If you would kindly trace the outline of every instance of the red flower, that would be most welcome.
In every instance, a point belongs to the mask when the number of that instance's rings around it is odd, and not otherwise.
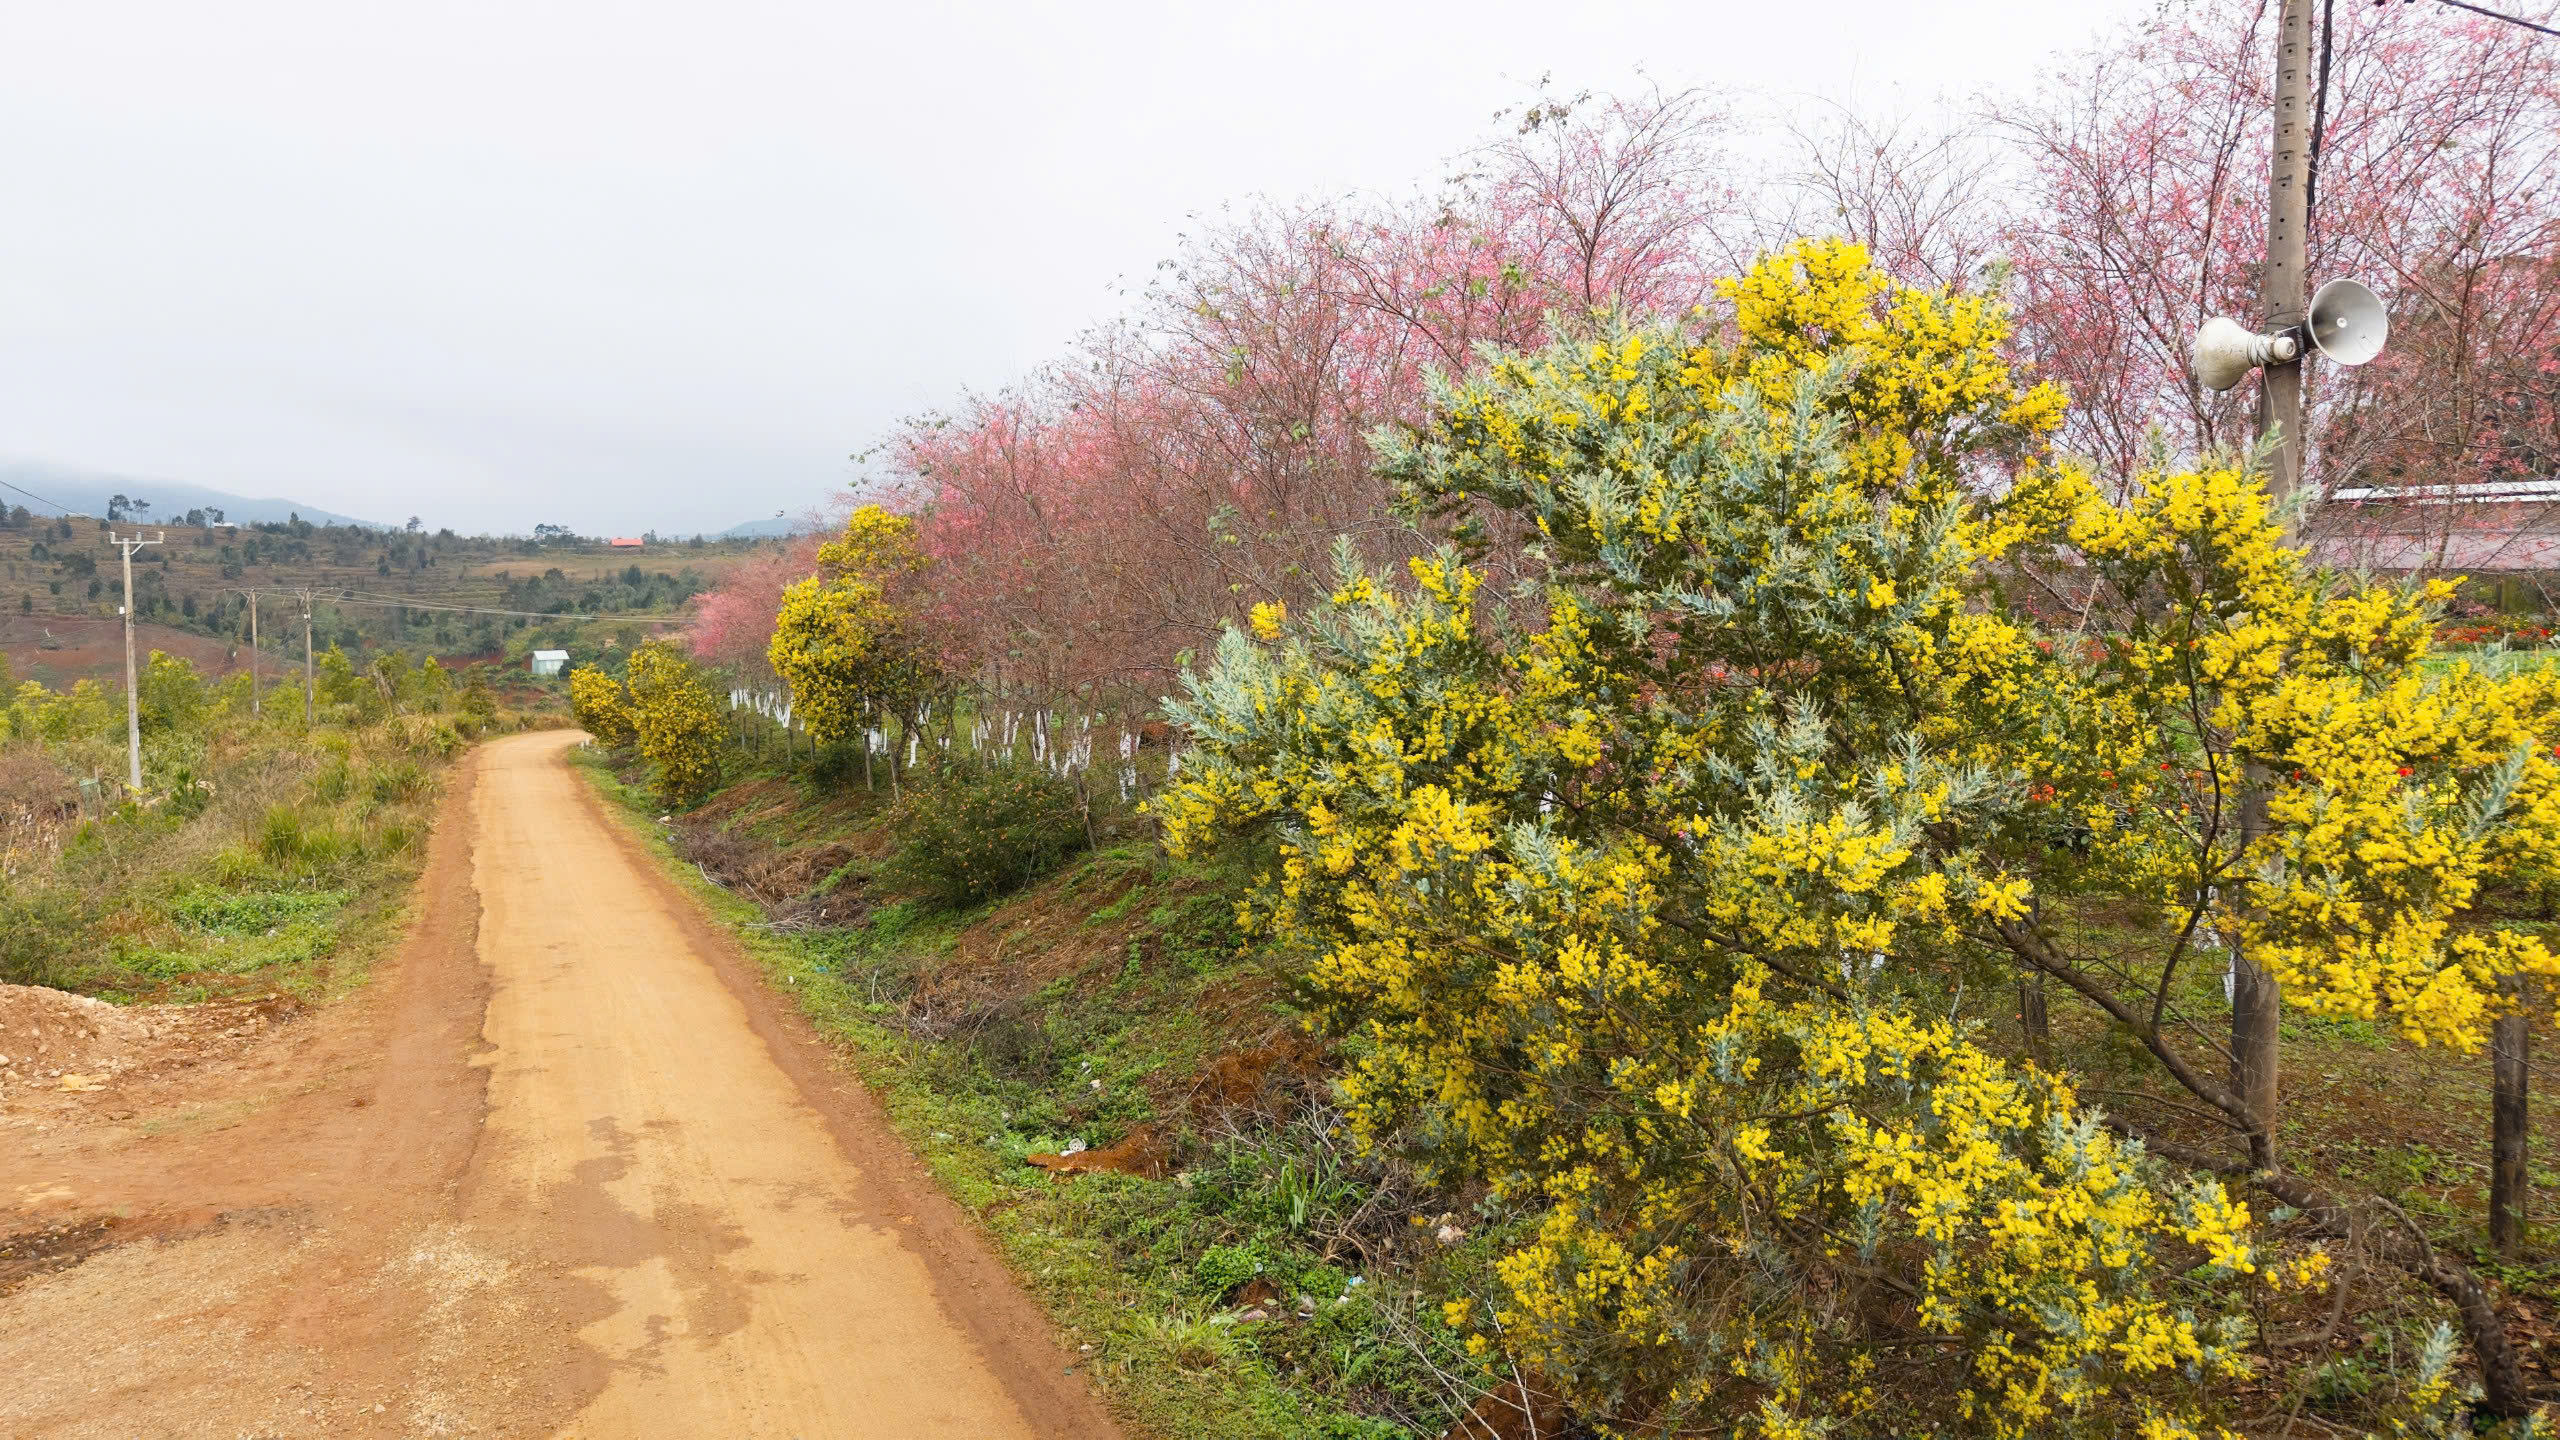
[[[2407,766],[2403,766],[2398,768],[2397,774],[2402,777],[2407,777],[2413,774],[2412,768]]]

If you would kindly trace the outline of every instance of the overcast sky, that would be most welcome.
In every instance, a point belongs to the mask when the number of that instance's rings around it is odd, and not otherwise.
[[[1909,105],[2015,80],[2152,0],[1831,0],[1824,4],[1361,3],[1005,6],[434,0],[235,0],[139,5],[107,0],[0,0],[0,457],[173,478],[393,521],[414,513],[462,529],[692,532],[808,507],[851,475],[845,458],[903,415],[1038,365],[1172,250],[1188,217],[1249,196],[1402,189],[1435,176],[1544,72],[1568,89],[1656,80]]]

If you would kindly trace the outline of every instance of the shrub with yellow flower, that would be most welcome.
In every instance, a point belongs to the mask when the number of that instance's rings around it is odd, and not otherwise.
[[[2080,975],[2047,924],[2052,904],[2079,895],[2188,896],[2326,1011],[2387,1014],[2414,1038],[2464,1043],[2498,1007],[2502,978],[2548,965],[2537,946],[2465,916],[2467,878],[2546,865],[2553,848],[2544,684],[2414,672],[2426,597],[2339,590],[2283,556],[2247,481],[2222,471],[2147,477],[2119,504],[2045,449],[2063,399],[2004,363],[2005,313],[1991,298],[1896,286],[1852,246],[1815,241],[1769,258],[1731,285],[1732,339],[1630,327],[1496,362],[1480,380],[1440,387],[1430,427],[1379,442],[1409,507],[1460,537],[1392,584],[1342,549],[1329,602],[1228,635],[1176,709],[1199,748],[1161,808],[1170,845],[1192,851],[1250,831],[1278,847],[1248,915],[1298,955],[1349,1060],[1341,1091],[1356,1131],[1448,1175],[1479,1178],[1524,1218],[1492,1302],[1453,1314],[1610,1426],[1668,1433],[2210,1434],[2232,1414],[2253,1297],[2317,1277],[2211,1175],[2168,1165],[2093,1112],[2061,1072],[2004,1060],[1966,1018],[1966,997],[2023,968]],[[2299,770],[2259,830],[2196,850],[2194,805],[2227,764]],[[2060,550],[2107,595],[2061,635],[1997,600],[2017,560]],[[1473,560],[1489,535],[1524,535],[1521,589],[1491,594]],[[2185,732],[2191,672],[2222,688]]]
[[[627,665],[630,722],[640,754],[653,766],[658,795],[669,804],[688,803],[700,798],[717,781],[723,707],[695,664],[670,642],[656,638],[634,650]]]
[[[931,649],[892,597],[897,581],[922,569],[925,562],[915,546],[913,520],[871,504],[856,509],[842,534],[819,548],[820,573],[795,583],[784,592],[768,654],[773,669],[791,686],[794,705],[812,737],[822,744],[857,735],[892,716],[912,724],[915,711],[942,681]]]

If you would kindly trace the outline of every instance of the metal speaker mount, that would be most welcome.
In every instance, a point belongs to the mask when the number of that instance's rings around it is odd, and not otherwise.
[[[2305,321],[2310,343],[2327,360],[2350,367],[2364,365],[2378,356],[2387,342],[2389,327],[2387,312],[2380,298],[2366,285],[2351,279],[2334,279],[2322,285],[2312,298]]]
[[[2327,360],[2345,366],[2359,366],[2373,360],[2384,348],[2389,332],[2388,314],[2380,298],[2368,286],[2348,278],[2325,282],[2314,295],[2302,325],[2267,334],[2256,333],[2234,320],[2216,316],[2199,329],[2191,348],[2191,371],[2199,383],[2214,391],[2228,391],[2253,369],[2296,361],[2302,355],[2305,342]]]
[[[2216,316],[2201,327],[2191,347],[2191,369],[2197,380],[2212,391],[2227,391],[2239,383],[2251,370],[2268,364],[2288,362],[2298,357],[2299,345],[2291,334],[2259,335],[2233,320]]]

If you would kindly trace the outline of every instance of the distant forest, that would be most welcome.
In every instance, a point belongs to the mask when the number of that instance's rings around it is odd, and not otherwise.
[[[166,538],[134,556],[135,618],[230,642],[246,643],[251,592],[259,594],[262,649],[300,653],[300,589],[314,591],[314,645],[351,654],[402,648],[460,659],[516,658],[535,645],[574,649],[613,641],[616,631],[596,629],[626,617],[673,616],[741,556],[775,541],[660,541],[650,534],[636,553],[552,524],[523,537],[464,536],[449,528],[429,530],[416,518],[397,530],[303,520],[231,525],[210,508],[154,519],[146,504],[117,496],[105,518],[41,515],[24,506],[0,506],[0,617],[113,616],[124,599],[121,563],[108,532],[135,529]]]

